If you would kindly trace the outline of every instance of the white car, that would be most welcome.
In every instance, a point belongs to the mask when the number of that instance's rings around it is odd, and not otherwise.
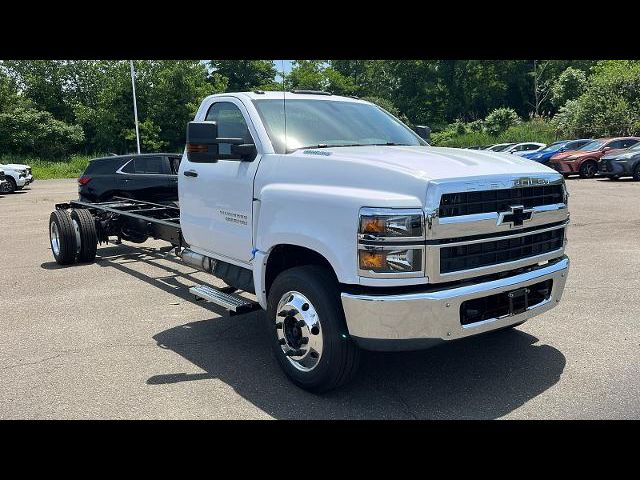
[[[26,166],[22,166],[18,167],[14,164],[10,165],[0,165],[0,169],[4,171],[9,186],[3,193],[12,193],[23,188],[31,182],[28,179],[28,172]]]
[[[499,143],[501,144],[496,144],[489,147],[484,150],[488,151],[499,152],[503,152],[507,149],[515,145],[515,143]]]
[[[32,168],[30,165],[22,164],[5,164],[7,165],[2,165],[7,167],[12,168],[19,170],[26,170],[26,176],[27,184],[29,184],[33,183],[34,179],[32,173]]]
[[[543,143],[533,142],[523,142],[512,145],[504,150],[503,149],[503,153],[509,153],[521,156],[527,154],[534,153],[546,147],[547,145]]]

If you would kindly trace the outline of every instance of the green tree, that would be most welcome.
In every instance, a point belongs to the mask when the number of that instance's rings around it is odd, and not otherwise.
[[[555,105],[560,106],[564,105],[569,100],[577,99],[586,90],[587,84],[587,76],[584,71],[571,67],[569,67],[564,70],[553,84],[551,88],[552,94],[552,100]]]
[[[512,108],[500,108],[492,111],[486,118],[484,122],[486,132],[492,135],[498,135],[513,126],[519,124],[519,119],[517,113]]]
[[[585,92],[577,99],[568,101],[553,120],[559,131],[566,135],[587,136],[604,136],[635,135],[640,134],[640,98],[637,93],[640,89],[640,61],[599,61],[592,69]]]
[[[275,78],[277,71],[272,60],[211,60],[209,64],[212,70],[210,81],[214,87],[224,85],[224,90],[233,92],[244,91],[251,91],[257,89],[270,90],[277,89]]]
[[[61,121],[54,119],[51,113],[40,111],[30,107],[19,106],[8,112],[0,113],[0,151],[17,154],[33,154],[46,158],[62,158],[69,153],[85,139],[82,130],[78,125],[69,125]]]
[[[357,89],[354,80],[335,69],[325,60],[294,60],[291,71],[287,76],[285,80],[285,84],[289,89],[312,90],[327,91],[339,95],[353,95]]]

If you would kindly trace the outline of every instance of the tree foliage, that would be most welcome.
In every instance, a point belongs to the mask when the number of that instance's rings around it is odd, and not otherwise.
[[[275,83],[276,69],[272,60],[211,60],[209,64],[213,71],[211,81],[214,85],[218,82],[223,84],[226,91],[250,91],[256,89],[270,90],[277,89],[277,84]]]
[[[518,124],[518,118],[529,119],[537,114],[555,118],[530,133],[541,132],[548,136],[547,127],[556,129],[557,135],[576,136],[640,133],[639,61],[545,60],[295,60],[283,80],[286,89],[313,89],[368,99],[409,124],[431,126],[434,138],[453,142],[455,136],[502,136],[515,129],[523,135],[530,121]],[[100,60],[96,61],[23,60],[0,62],[0,112],[2,119],[1,144],[6,153],[33,153],[52,158],[74,153],[135,152],[135,141],[129,61]],[[182,151],[186,126],[205,96],[220,92],[282,89],[277,64],[270,60],[142,60],[135,61],[137,102],[143,151]]]

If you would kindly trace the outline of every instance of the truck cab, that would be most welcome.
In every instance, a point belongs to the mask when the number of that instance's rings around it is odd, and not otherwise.
[[[568,196],[562,175],[538,163],[494,152],[432,147],[399,120],[374,104],[353,98],[317,93],[283,92],[243,92],[207,96],[187,130],[187,145],[179,170],[180,225],[189,257],[234,287],[256,294],[258,304],[267,311],[266,320],[277,360],[293,382],[314,392],[333,388],[349,380],[357,368],[359,349],[384,350],[412,350],[520,324],[558,304],[563,291],[570,262],[564,253],[568,220]]]

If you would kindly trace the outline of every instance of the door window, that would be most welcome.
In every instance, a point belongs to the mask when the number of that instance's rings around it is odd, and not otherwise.
[[[205,119],[207,121],[216,121],[218,130],[218,137],[223,138],[241,138],[244,143],[254,143],[243,115],[239,108],[234,104],[230,102],[217,102],[212,105],[209,110]],[[220,154],[231,155],[231,143],[220,143],[218,148]]]
[[[638,140],[632,139],[627,139],[622,141],[622,146],[619,148],[627,148],[632,146],[638,143]]]

